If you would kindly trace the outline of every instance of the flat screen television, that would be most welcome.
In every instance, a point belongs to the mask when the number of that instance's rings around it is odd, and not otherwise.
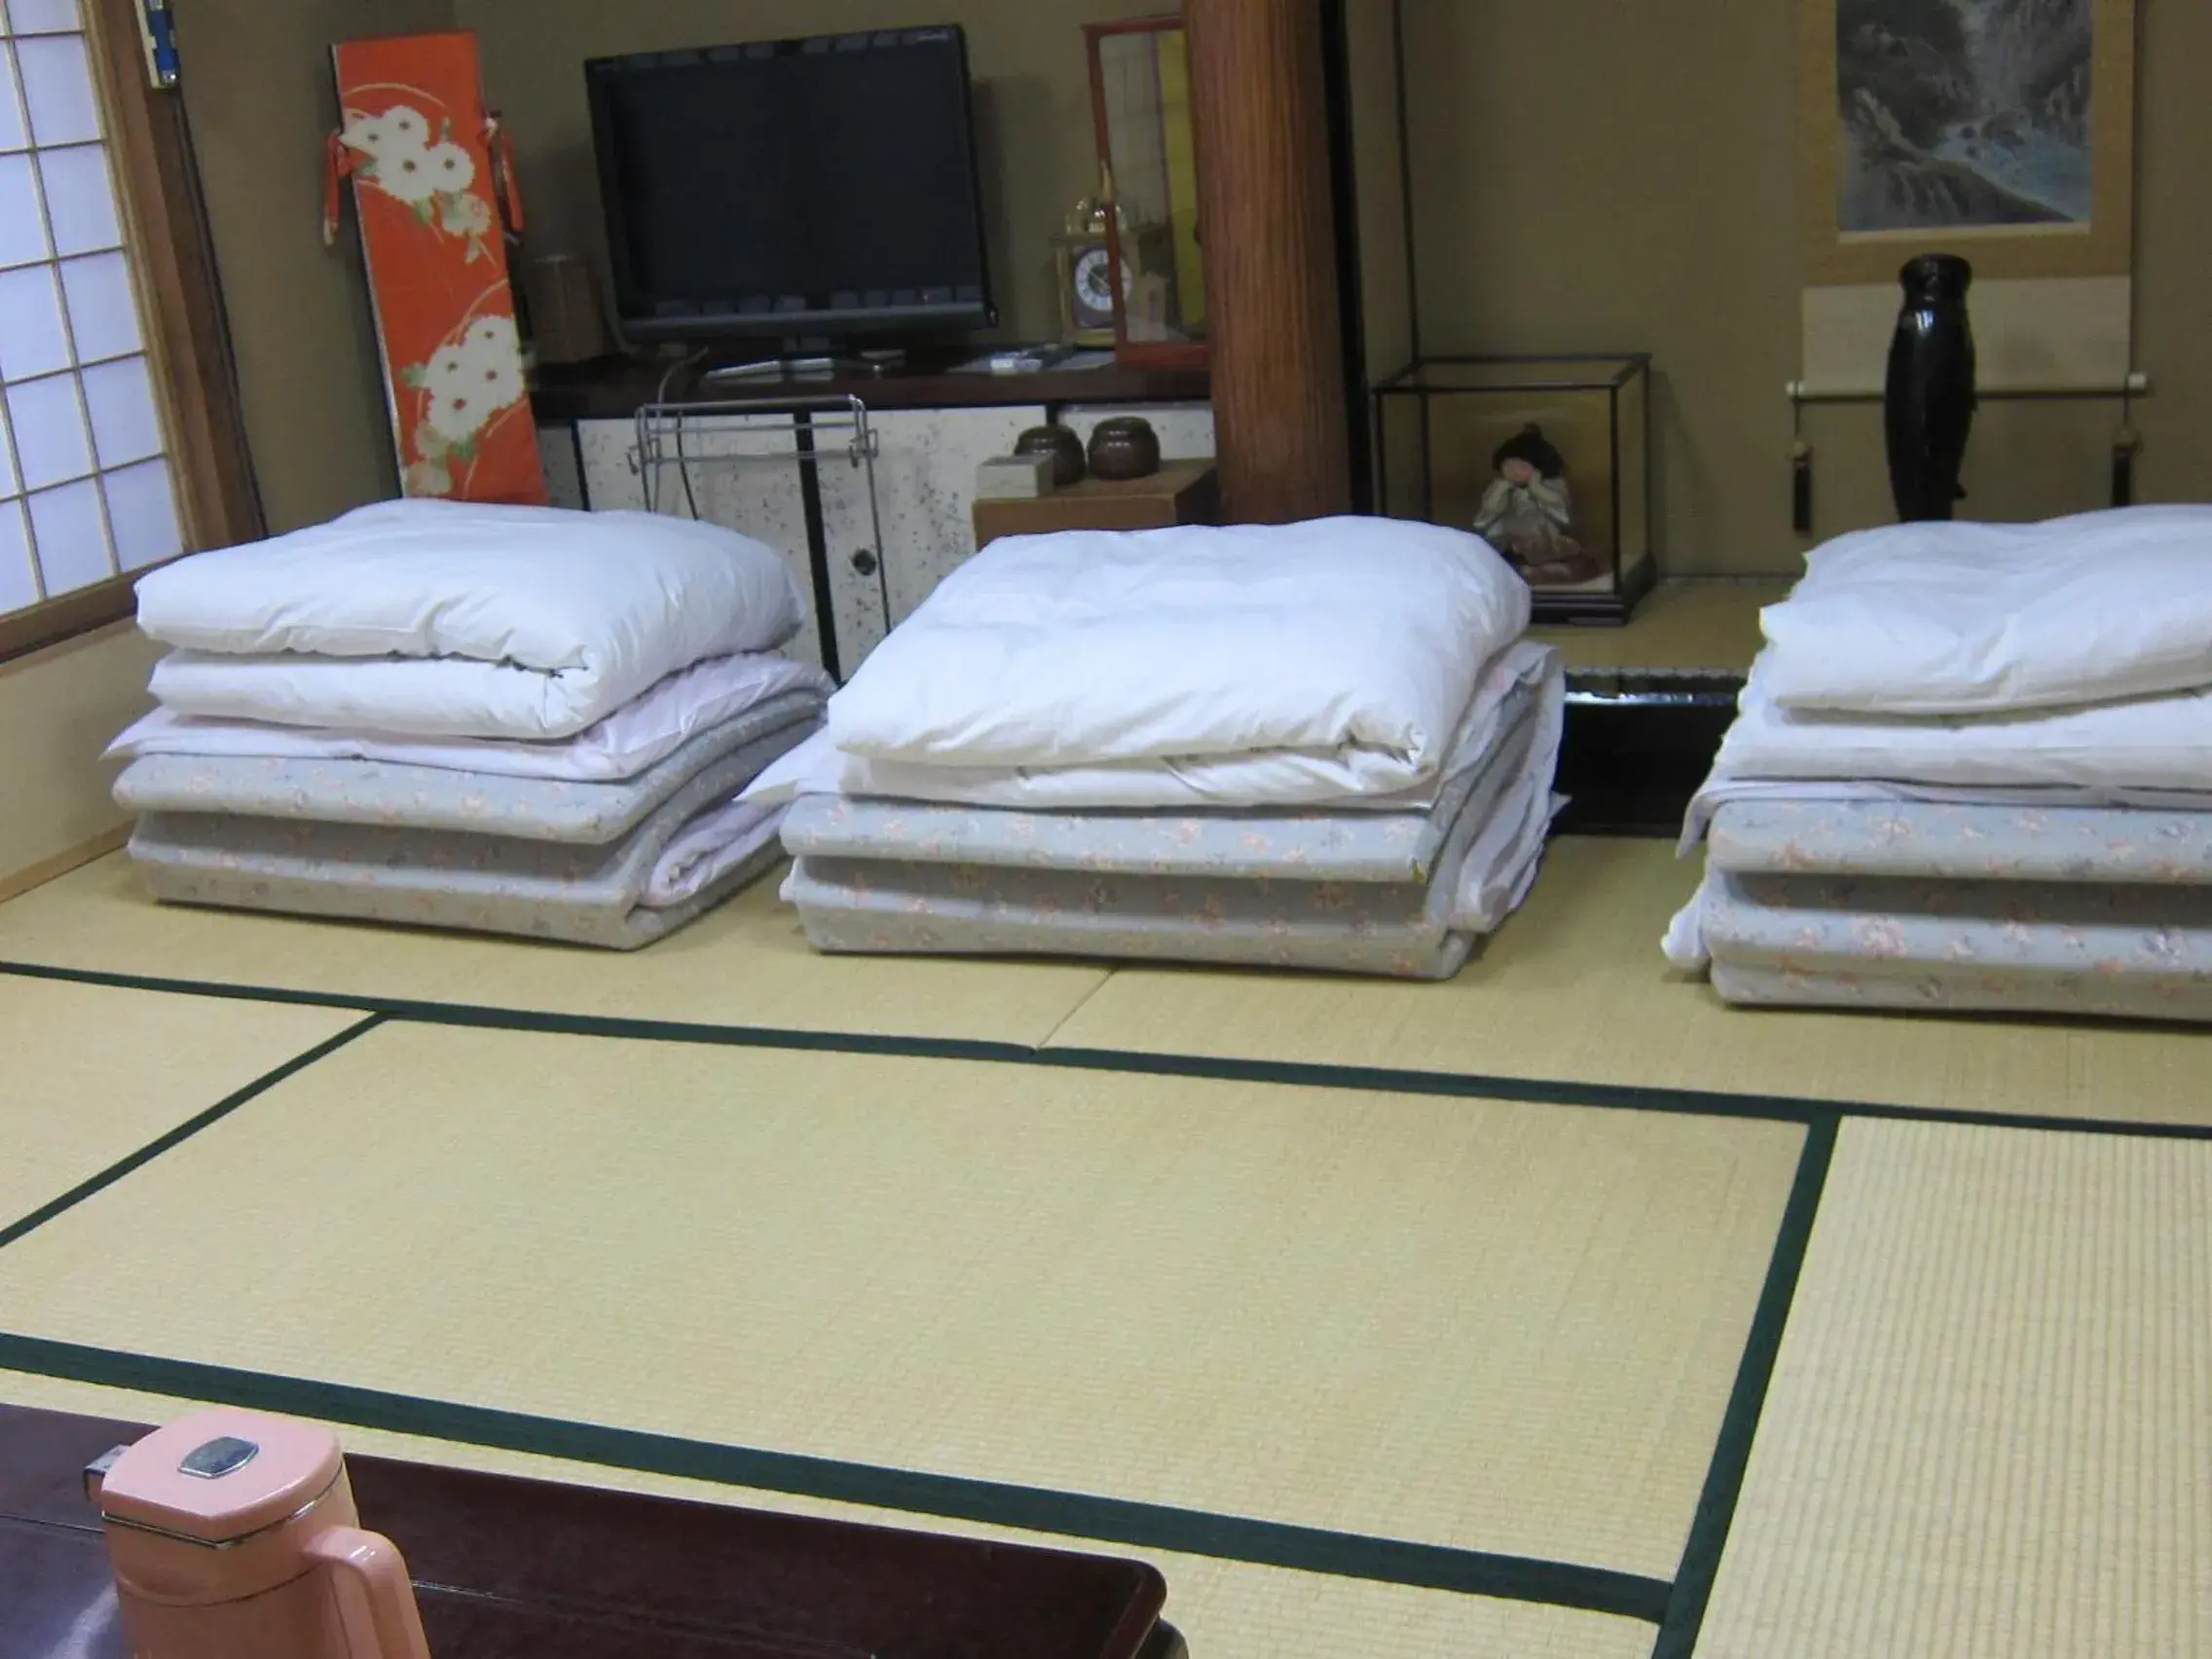
[[[588,61],[585,70],[618,314],[627,335],[641,342],[744,336],[854,342],[980,326],[995,320],[987,274],[964,34],[956,24],[624,55]]]

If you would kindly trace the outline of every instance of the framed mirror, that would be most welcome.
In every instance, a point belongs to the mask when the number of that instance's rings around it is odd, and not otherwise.
[[[1132,366],[1198,366],[1206,361],[1206,296],[1198,207],[1198,166],[1191,115],[1189,65],[1183,21],[1179,15],[1085,25],[1108,253],[1105,266],[1120,280],[1110,281],[1116,358]]]

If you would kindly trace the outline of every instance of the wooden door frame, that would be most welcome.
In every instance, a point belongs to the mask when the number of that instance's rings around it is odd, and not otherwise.
[[[263,535],[264,522],[251,467],[216,262],[180,91],[154,86],[143,48],[137,0],[84,0],[88,45],[93,62],[129,256],[139,284],[153,380],[165,417],[184,543],[188,551],[228,545]],[[0,618],[0,661],[133,615],[135,573],[116,577]]]

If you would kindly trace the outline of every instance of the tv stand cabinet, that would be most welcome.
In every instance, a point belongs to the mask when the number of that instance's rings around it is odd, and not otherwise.
[[[666,464],[656,490],[660,509],[698,516],[753,535],[784,555],[810,600],[808,623],[787,651],[844,677],[975,548],[972,515],[977,468],[983,460],[1009,453],[1024,428],[1062,420],[1086,439],[1099,419],[1140,413],[1155,424],[1168,459],[1196,459],[1214,453],[1205,371],[1058,370],[1008,375],[952,372],[947,361],[919,358],[891,372],[712,383],[686,376],[682,390],[691,398],[722,404],[739,399],[763,416],[828,397],[857,396],[866,405],[878,447],[872,514],[863,476],[831,443],[812,465],[800,462],[798,445],[809,442],[803,423],[769,433],[701,421],[688,454],[689,497],[674,463]],[[554,503],[600,510],[643,507],[646,498],[636,449],[636,413],[657,397],[668,360],[647,357],[545,370],[533,398]]]

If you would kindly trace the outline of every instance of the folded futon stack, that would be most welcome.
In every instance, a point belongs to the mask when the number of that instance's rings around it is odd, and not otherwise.
[[[1684,850],[1708,843],[1705,882],[1665,941],[1678,966],[1710,965],[1714,986],[1731,1002],[2058,1012],[2194,1020],[2212,1019],[2212,508],[2149,506],[2023,526],[1922,525],[1857,534],[1816,550],[1803,582],[1763,619],[1766,640],[1714,769],[1692,808]]]
[[[1550,819],[1565,689],[1557,652],[1521,641],[1530,614],[1527,586],[1478,538],[1436,526],[1343,517],[1290,526],[1070,533],[997,540],[946,579],[831,700],[825,731],[767,770],[750,797],[792,804],[782,836],[796,862],[785,887],[816,946],[829,951],[1029,953],[1276,965],[1424,977],[1449,977],[1528,890]]]
[[[829,682],[818,671],[767,654],[794,633],[804,609],[793,578],[771,549],[724,530],[667,517],[410,500],[363,508],[323,527],[179,562],[139,582],[139,625],[174,649],[153,672],[159,709],[119,737],[109,754],[129,759],[115,793],[139,818],[129,851],[160,899],[507,933],[623,948],[644,944],[716,903],[777,859],[777,810],[736,798],[764,766],[818,727]]]

